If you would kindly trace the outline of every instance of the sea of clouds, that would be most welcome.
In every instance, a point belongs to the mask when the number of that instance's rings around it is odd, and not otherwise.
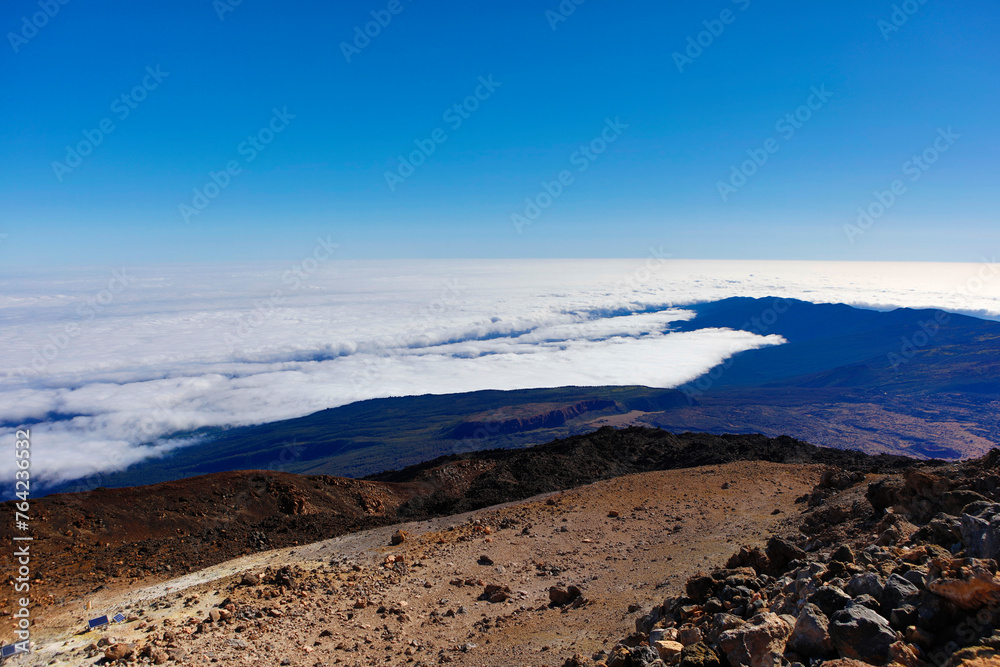
[[[855,263],[666,260],[654,252],[649,259],[609,260],[318,261],[308,256],[302,262],[277,265],[179,265],[27,272],[0,277],[0,442],[13,442],[15,429],[31,426],[34,478],[54,482],[123,468],[139,460],[198,442],[165,436],[205,426],[245,425],[295,417],[369,397],[576,385],[643,385],[672,388],[695,378],[739,351],[784,343],[780,337],[717,329],[671,334],[671,324],[692,317],[685,305],[735,296],[774,296],[879,309],[901,307],[937,308],[1000,320],[1000,277],[995,264]],[[14,457],[0,457],[0,474],[13,478]]]

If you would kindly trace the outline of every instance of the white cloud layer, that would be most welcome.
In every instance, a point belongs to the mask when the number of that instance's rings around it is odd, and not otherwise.
[[[358,400],[382,396],[577,385],[638,384],[671,388],[696,377],[736,352],[784,342],[779,337],[724,330],[669,333],[671,323],[691,317],[682,305],[734,296],[778,296],[883,309],[901,306],[941,308],[1000,320],[1000,284],[991,264],[939,264],[646,260],[579,260],[328,262],[290,266],[186,266],[127,268],[118,271],[85,269],[0,277],[0,441],[12,441],[14,428],[31,423],[34,478],[60,480],[116,469],[189,443],[161,439],[166,435],[203,426],[244,425],[294,417]],[[13,477],[13,457],[0,457],[0,473]]]

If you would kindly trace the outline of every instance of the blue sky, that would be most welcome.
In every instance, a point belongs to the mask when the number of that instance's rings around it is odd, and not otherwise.
[[[603,0],[544,2],[484,0],[474,3],[409,0],[341,3],[179,0],[169,4],[8,0],[0,11],[0,90],[0,259],[6,267],[301,258],[320,235],[341,243],[341,257],[642,257],[653,246],[687,258],[728,258],[979,261],[1000,249],[995,158],[1000,154],[1000,7],[994,2],[844,0],[834,5],[737,0],[614,3]],[[411,172],[397,160],[421,149],[431,153]],[[376,18],[368,42],[355,36]],[[859,207],[871,216],[858,227]],[[67,153],[82,144],[86,157]]]

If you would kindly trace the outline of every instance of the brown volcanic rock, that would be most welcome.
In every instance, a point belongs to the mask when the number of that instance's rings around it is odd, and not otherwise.
[[[964,559],[936,559],[931,564],[932,579],[927,582],[927,589],[962,609],[974,609],[1000,602],[1000,579],[996,575],[996,564],[993,560],[986,561],[969,558]]]

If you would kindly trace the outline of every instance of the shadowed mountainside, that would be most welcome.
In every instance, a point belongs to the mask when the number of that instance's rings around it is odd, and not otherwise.
[[[123,471],[51,487],[46,492],[82,491],[101,486],[114,487],[153,483],[223,471],[268,469],[303,474],[328,474],[357,477],[424,461],[441,455],[494,447],[512,448],[529,446],[593,430],[587,419],[636,411],[660,411],[690,403],[679,391],[638,387],[567,387],[550,389],[506,391],[482,391],[449,395],[427,395],[366,400],[316,413],[300,418],[241,428],[202,430],[203,443],[182,448],[163,458],[148,460]]]

